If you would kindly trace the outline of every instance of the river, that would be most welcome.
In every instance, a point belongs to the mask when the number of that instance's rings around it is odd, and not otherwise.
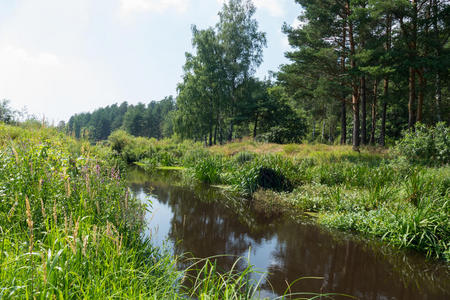
[[[136,169],[130,171],[130,188],[140,200],[151,205],[150,212],[145,216],[150,229],[145,233],[150,236],[157,245],[167,247],[176,254],[188,253],[201,258],[225,254],[229,255],[220,258],[217,263],[224,269],[229,269],[238,256],[249,257],[252,265],[265,275],[258,274],[254,276],[264,276],[262,296],[272,298],[283,293],[287,287],[287,282],[291,283],[298,278],[308,276],[321,277],[321,279],[304,279],[297,282],[291,287],[291,292],[340,293],[351,295],[359,299],[396,299],[403,300],[450,299],[450,269],[448,264],[426,261],[422,254],[410,251],[398,250],[376,241],[369,241],[350,234],[329,230],[316,225],[309,218],[302,221],[294,221],[289,218],[269,218],[255,214],[245,205],[246,201],[234,201],[228,197],[219,189],[205,186],[189,187],[180,186],[172,176],[161,175],[153,179]],[[334,299],[349,299],[337,295]]]

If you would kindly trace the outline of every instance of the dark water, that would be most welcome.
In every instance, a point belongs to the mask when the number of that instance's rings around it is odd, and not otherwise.
[[[283,293],[289,283],[300,277],[309,276],[323,277],[320,279],[305,279],[295,283],[291,289],[292,292],[334,292],[352,295],[360,299],[450,299],[450,268],[447,264],[426,262],[422,255],[393,249],[376,242],[363,241],[344,233],[330,231],[315,225],[309,221],[295,222],[285,219],[270,219],[250,213],[245,201],[234,201],[228,198],[218,189],[204,187],[190,188],[175,186],[176,180],[170,177],[160,177],[156,181],[135,170],[130,177],[130,187],[138,197],[144,201],[151,201],[153,207],[147,217],[151,230],[146,234],[151,234],[155,243],[169,247],[177,254],[189,252],[196,257],[209,257],[215,255],[227,254],[237,256],[250,256],[250,263],[260,270],[266,273],[263,286],[265,290],[264,296],[274,297]],[[219,258],[219,265],[225,269],[229,269],[237,257],[230,257]],[[345,299],[339,296],[334,299]]]

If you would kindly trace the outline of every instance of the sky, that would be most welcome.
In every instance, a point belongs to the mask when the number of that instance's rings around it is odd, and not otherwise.
[[[186,52],[191,52],[191,25],[195,24],[199,29],[216,25],[223,0],[12,0],[0,0],[0,99],[9,99],[13,108],[27,111],[50,122],[67,121],[70,116],[76,113],[91,111],[97,108],[125,101],[131,104],[141,102],[146,103],[172,95],[176,96],[176,86],[181,80]],[[287,62],[284,53],[289,50],[288,40],[281,30],[283,23],[294,24],[301,10],[294,0],[253,0],[257,10],[255,17],[258,21],[260,30],[266,32],[268,46],[264,52],[264,61],[256,75],[262,79],[270,71],[277,71],[280,65]]]

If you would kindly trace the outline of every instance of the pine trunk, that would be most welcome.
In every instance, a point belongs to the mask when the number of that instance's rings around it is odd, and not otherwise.
[[[257,134],[257,130],[258,122],[259,114],[257,113],[255,117],[255,121],[253,133],[253,138],[255,139]]]
[[[375,144],[375,138],[377,115],[376,106],[377,108],[378,88],[378,79],[375,79],[374,83],[373,94],[373,100],[371,110],[371,119],[372,123],[371,127],[370,144],[373,145]]]
[[[423,109],[424,97],[426,82],[425,77],[424,79],[423,69],[418,72],[419,89],[418,98],[417,108],[416,121],[417,122],[422,122],[423,116]]]
[[[347,143],[347,121],[346,102],[345,95],[343,95],[343,97],[341,101],[341,142],[340,140],[341,145],[343,145]],[[343,21],[342,32],[342,41],[341,66],[341,70],[342,74],[345,74],[346,70],[346,52],[347,30],[347,24],[346,20]],[[344,87],[345,83],[345,82],[341,83]]]
[[[341,145],[342,145],[346,144],[347,138],[347,124],[346,107],[346,103],[345,99],[342,100],[341,109],[342,109],[341,116],[341,142],[340,140]]]
[[[361,82],[361,119],[362,117],[361,124],[361,141],[363,145],[367,144],[367,119],[366,102],[367,100],[366,95],[367,97],[366,90],[366,77],[362,75]]]
[[[384,78],[384,84],[383,103],[382,112],[381,127],[379,144],[384,147],[385,146],[386,126],[387,105],[389,98],[389,76],[386,74]],[[385,52],[389,52],[391,48],[391,40],[392,20],[392,16],[388,14],[386,17],[386,37]]]
[[[353,121],[353,129],[352,142],[353,150],[359,151],[360,141],[360,110],[359,95],[358,86],[356,78],[352,78],[352,99]],[[356,54],[355,48],[355,44],[353,30],[353,25],[352,21],[349,21],[349,29],[350,53],[351,67],[354,71],[356,68],[355,54]],[[351,14],[349,1],[345,4],[347,5],[348,16]]]
[[[441,80],[440,71],[438,70],[436,71],[435,82],[435,113],[436,121],[439,122],[441,121],[441,112],[440,105],[442,97],[442,93]],[[436,49],[436,53],[439,58],[441,55],[441,50],[440,37],[438,23],[438,0],[434,0],[432,10],[433,8],[433,23],[435,38],[435,43],[437,44]]]
[[[409,112],[408,119],[408,126],[411,130],[414,126],[415,121],[414,114],[414,105],[416,101],[416,70],[413,66],[415,62],[416,57],[417,45],[417,13],[418,15],[417,6],[417,0],[412,0],[413,10],[412,20],[411,39],[409,42],[410,58],[410,62],[411,66],[409,68],[409,91],[408,114]]]

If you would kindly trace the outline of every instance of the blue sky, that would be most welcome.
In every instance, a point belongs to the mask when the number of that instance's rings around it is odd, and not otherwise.
[[[200,29],[216,24],[223,0],[10,0],[1,0],[0,5],[0,99],[7,98],[17,110],[26,107],[28,112],[51,121],[67,120],[74,113],[88,111],[118,102],[126,101],[133,103],[159,100],[169,95],[176,95],[176,84],[180,82],[186,51],[191,51],[191,25],[195,23]],[[263,78],[269,70],[277,71],[279,65],[286,62],[283,53],[289,49],[286,36],[280,31],[283,23],[294,24],[301,8],[292,0],[253,0],[257,8],[256,18],[262,31],[267,32],[268,46],[264,52],[264,62],[256,74]]]

